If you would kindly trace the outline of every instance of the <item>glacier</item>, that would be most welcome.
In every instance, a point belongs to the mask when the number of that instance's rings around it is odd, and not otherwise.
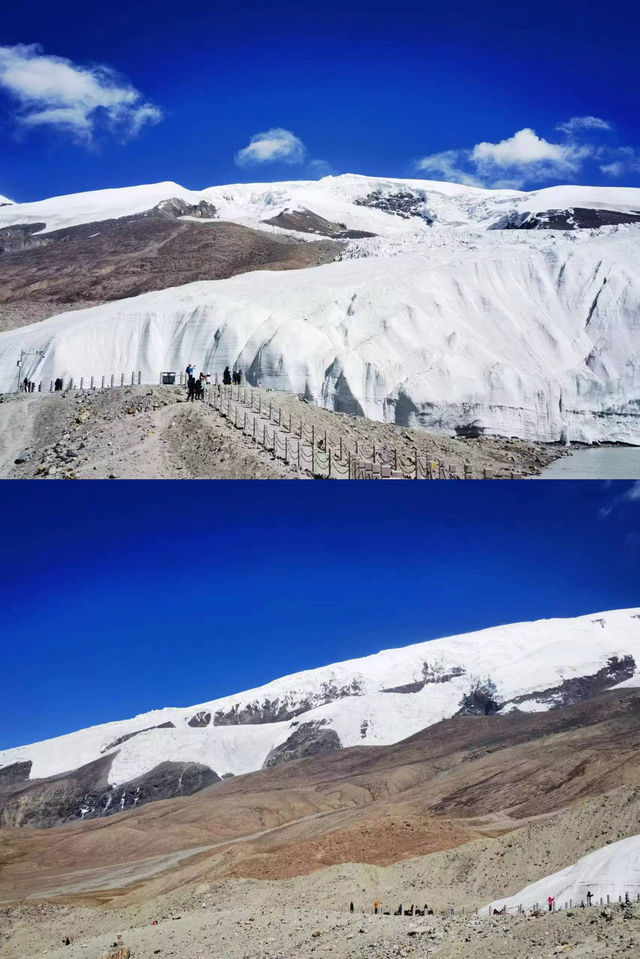
[[[15,390],[16,363],[21,349],[44,352],[27,358],[23,374],[47,387],[58,376],[85,380],[141,371],[144,382],[157,382],[161,370],[182,370],[190,360],[213,375],[232,365],[245,371],[248,382],[301,394],[330,409],[447,433],[473,421],[492,434],[544,441],[619,442],[640,444],[640,222],[574,230],[495,229],[496,223],[512,214],[585,209],[635,216],[640,210],[640,189],[565,186],[530,192],[487,190],[422,180],[394,180],[346,175],[314,181],[228,185],[191,192],[171,182],[0,207],[0,227],[39,223],[42,231],[142,213],[171,198],[214,205],[218,218],[307,240],[311,237],[263,222],[284,212],[306,210],[349,229],[374,233],[373,237],[346,241],[339,261],[297,271],[257,271],[222,280],[192,283],[57,316],[0,335],[0,392]],[[388,211],[399,196],[398,213]]]
[[[70,771],[107,755],[113,757],[108,781],[120,786],[167,762],[199,762],[220,775],[247,773],[262,767],[271,750],[285,742],[303,722],[336,732],[343,747],[392,744],[459,712],[462,698],[479,683],[490,679],[495,685],[495,695],[506,704],[521,696],[531,697],[516,707],[527,712],[550,709],[554,702],[544,693],[570,680],[596,674],[612,657],[640,659],[640,608],[595,613],[570,619],[552,619],[506,625],[382,651],[366,657],[294,673],[260,687],[188,707],[164,707],[125,720],[94,726],[38,743],[0,751],[0,769],[18,763],[31,762],[30,779],[43,778]]]

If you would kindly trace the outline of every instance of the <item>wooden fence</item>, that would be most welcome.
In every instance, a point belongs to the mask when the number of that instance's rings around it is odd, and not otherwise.
[[[266,401],[258,391],[245,387],[222,386],[218,384],[209,388],[208,403],[252,441],[286,463],[317,478],[340,479],[426,479],[522,478],[520,473],[489,474],[486,470],[475,477],[470,466],[465,464],[461,474],[454,465],[431,460],[426,454],[420,454],[416,448],[407,456],[394,447],[363,444],[356,440],[348,441],[340,434],[336,435],[294,418],[271,400]]]
[[[433,480],[470,479],[522,479],[522,474],[513,471],[491,472],[486,469],[475,474],[467,463],[459,473],[457,466],[432,459],[415,448],[407,455],[397,448],[348,440],[341,434],[335,435],[287,415],[278,405],[264,399],[261,392],[250,387],[226,386],[219,383],[217,373],[212,384],[207,384],[205,398],[208,404],[262,448],[287,464],[316,478],[339,479],[429,479]],[[164,373],[152,381],[143,380],[141,370],[118,374],[51,380],[48,385],[48,392],[55,392],[56,381],[62,383],[61,390],[80,389],[106,389],[128,385],[163,384]],[[46,392],[46,383],[33,384],[33,391]],[[185,378],[181,372],[175,385],[182,386]],[[283,391],[273,391],[276,396]]]

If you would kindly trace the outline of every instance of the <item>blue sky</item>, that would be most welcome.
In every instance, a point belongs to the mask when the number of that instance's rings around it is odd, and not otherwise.
[[[4,12],[0,29],[0,192],[18,201],[95,188],[172,179],[194,189],[225,182],[313,177],[330,172],[462,180],[472,183],[533,188],[559,182],[640,186],[640,135],[638,129],[637,49],[640,38],[640,6],[630,0],[612,0],[595,16],[582,0],[540,0],[518,4],[505,0],[437,0],[366,0],[327,0],[322,4],[293,4],[284,0],[241,0],[236,5],[212,0],[113,2],[106,5],[36,0],[28,5],[11,4]],[[242,153],[260,133],[269,148]]]
[[[0,749],[168,705],[190,705],[266,682],[286,673],[431,638],[508,622],[640,605],[640,483],[550,482],[397,484],[247,483],[165,483],[5,484],[3,488],[0,580],[2,692],[0,699]]]

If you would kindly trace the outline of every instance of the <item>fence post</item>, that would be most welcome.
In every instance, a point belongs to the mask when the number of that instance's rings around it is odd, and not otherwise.
[[[415,479],[417,480],[419,477],[419,472],[418,453],[417,448],[414,448],[415,464]]]
[[[139,369],[138,373],[137,380],[138,385],[141,385],[141,372]]]
[[[81,377],[80,380],[80,388],[82,391],[83,387],[83,377]]]
[[[73,378],[70,378],[69,387],[67,388],[72,389],[73,387]]]
[[[91,376],[90,381],[90,388],[93,389],[94,387],[94,378],[95,377]]]
[[[135,377],[134,371],[132,371],[131,376],[131,385],[134,385]]]
[[[330,447],[327,451],[328,455],[328,471],[327,478],[329,479],[331,478],[332,458],[331,454],[331,450]]]
[[[53,392],[53,380],[51,380],[50,383],[50,392]]]
[[[342,434],[340,434],[339,441],[339,458],[341,462],[343,458],[343,441]]]
[[[376,461],[376,448],[375,441],[373,445],[372,456],[372,462],[375,463]]]
[[[111,374],[110,382],[110,386],[113,387],[114,387],[115,378],[115,374]]]
[[[247,411],[245,408],[244,413],[244,420],[243,433],[245,433],[246,435],[247,427]]]
[[[285,437],[285,463],[288,464],[289,462],[288,439],[288,437],[286,434]]]
[[[311,430],[311,442],[312,450],[314,449],[315,443],[315,427],[312,423]],[[313,468],[313,455],[312,457],[312,466]],[[313,469],[312,468],[312,473],[313,473]]]
[[[121,373],[120,384],[120,386],[123,386],[124,384],[124,373]]]

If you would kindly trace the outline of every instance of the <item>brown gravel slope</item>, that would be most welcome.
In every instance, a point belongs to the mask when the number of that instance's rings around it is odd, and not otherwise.
[[[42,237],[43,246],[12,252],[0,252],[0,330],[24,325],[78,306],[101,303],[201,280],[221,279],[245,272],[264,269],[278,270],[303,268],[329,262],[339,254],[342,245],[329,239],[306,242],[226,222],[198,222],[148,216],[103,221],[52,232]]]

